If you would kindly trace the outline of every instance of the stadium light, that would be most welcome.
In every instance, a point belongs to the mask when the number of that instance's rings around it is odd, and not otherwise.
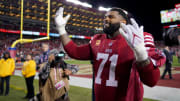
[[[80,5],[86,7],[92,8],[92,5],[89,4],[85,2],[83,2],[76,0],[67,0],[65,1],[69,2]]]
[[[106,8],[101,6],[97,9],[100,11],[108,11],[112,8]]]

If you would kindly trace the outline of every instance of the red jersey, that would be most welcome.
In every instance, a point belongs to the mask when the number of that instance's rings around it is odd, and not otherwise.
[[[133,51],[129,46],[126,41],[124,37],[121,35],[119,35],[111,39],[107,38],[106,34],[103,34],[99,35],[95,35],[88,45],[76,46],[72,41],[68,43],[65,47],[66,52],[73,58],[77,59],[86,60],[93,60],[93,64],[95,80],[94,85],[95,97],[96,101],[142,101],[143,97],[143,87],[141,82],[149,86],[154,86],[157,82],[160,76],[160,73],[158,68],[155,65],[154,66],[152,60],[149,65],[145,67],[137,67],[135,63],[135,59]],[[154,49],[148,48],[148,50],[152,56],[157,55],[154,57],[158,57],[157,61],[156,59],[153,60],[157,62],[160,61],[162,65],[164,58],[160,53],[156,52],[153,45],[152,46],[153,42],[152,40],[151,45],[145,43],[147,47],[151,47]],[[143,35],[151,35],[147,33],[146,33]],[[147,41],[146,39],[145,37],[145,41]]]

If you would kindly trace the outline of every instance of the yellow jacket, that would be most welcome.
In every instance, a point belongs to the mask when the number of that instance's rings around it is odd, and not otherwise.
[[[7,60],[3,59],[0,60],[0,77],[4,77],[12,75],[14,71],[15,67],[15,62],[13,58],[8,58]]]
[[[30,61],[25,61],[23,65],[22,72],[22,76],[23,74],[25,78],[27,78],[35,75],[36,73],[36,64],[34,60],[28,60]]]

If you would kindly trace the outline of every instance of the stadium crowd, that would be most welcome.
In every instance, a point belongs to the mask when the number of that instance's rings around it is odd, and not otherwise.
[[[47,43],[49,44],[49,48],[52,49],[60,49],[61,47],[61,43],[60,45],[61,41],[60,42],[59,38],[50,37],[52,38],[49,40],[40,41],[31,43],[20,44],[20,43],[16,45],[16,50],[17,58],[18,62],[20,58],[24,58],[24,56],[25,56],[29,53],[33,54],[33,56],[36,56],[40,54],[41,52],[41,47],[40,47],[42,43]],[[12,44],[15,40],[19,39],[19,35],[9,34],[5,33],[1,33],[0,36],[0,42],[1,40],[0,47],[1,47],[0,52],[0,56],[2,56],[5,51],[8,51],[8,49]],[[77,39],[73,39],[74,41],[75,42],[79,45],[85,44],[89,42],[89,40]],[[31,39],[36,37],[28,36],[24,36],[30,38],[31,38]]]

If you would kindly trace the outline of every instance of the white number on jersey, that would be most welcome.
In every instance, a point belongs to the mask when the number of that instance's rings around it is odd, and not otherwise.
[[[102,59],[102,61],[98,69],[97,75],[95,79],[95,83],[97,84],[101,84],[101,77],[100,79],[104,66],[108,59],[108,57],[110,62],[111,60],[109,75],[109,80],[106,80],[106,86],[118,87],[116,86],[118,86],[118,82],[119,81],[115,80],[115,73],[118,57],[118,55],[117,54],[113,54],[109,59],[109,54],[102,53],[98,53],[97,55],[97,59],[95,60],[99,60]]]

